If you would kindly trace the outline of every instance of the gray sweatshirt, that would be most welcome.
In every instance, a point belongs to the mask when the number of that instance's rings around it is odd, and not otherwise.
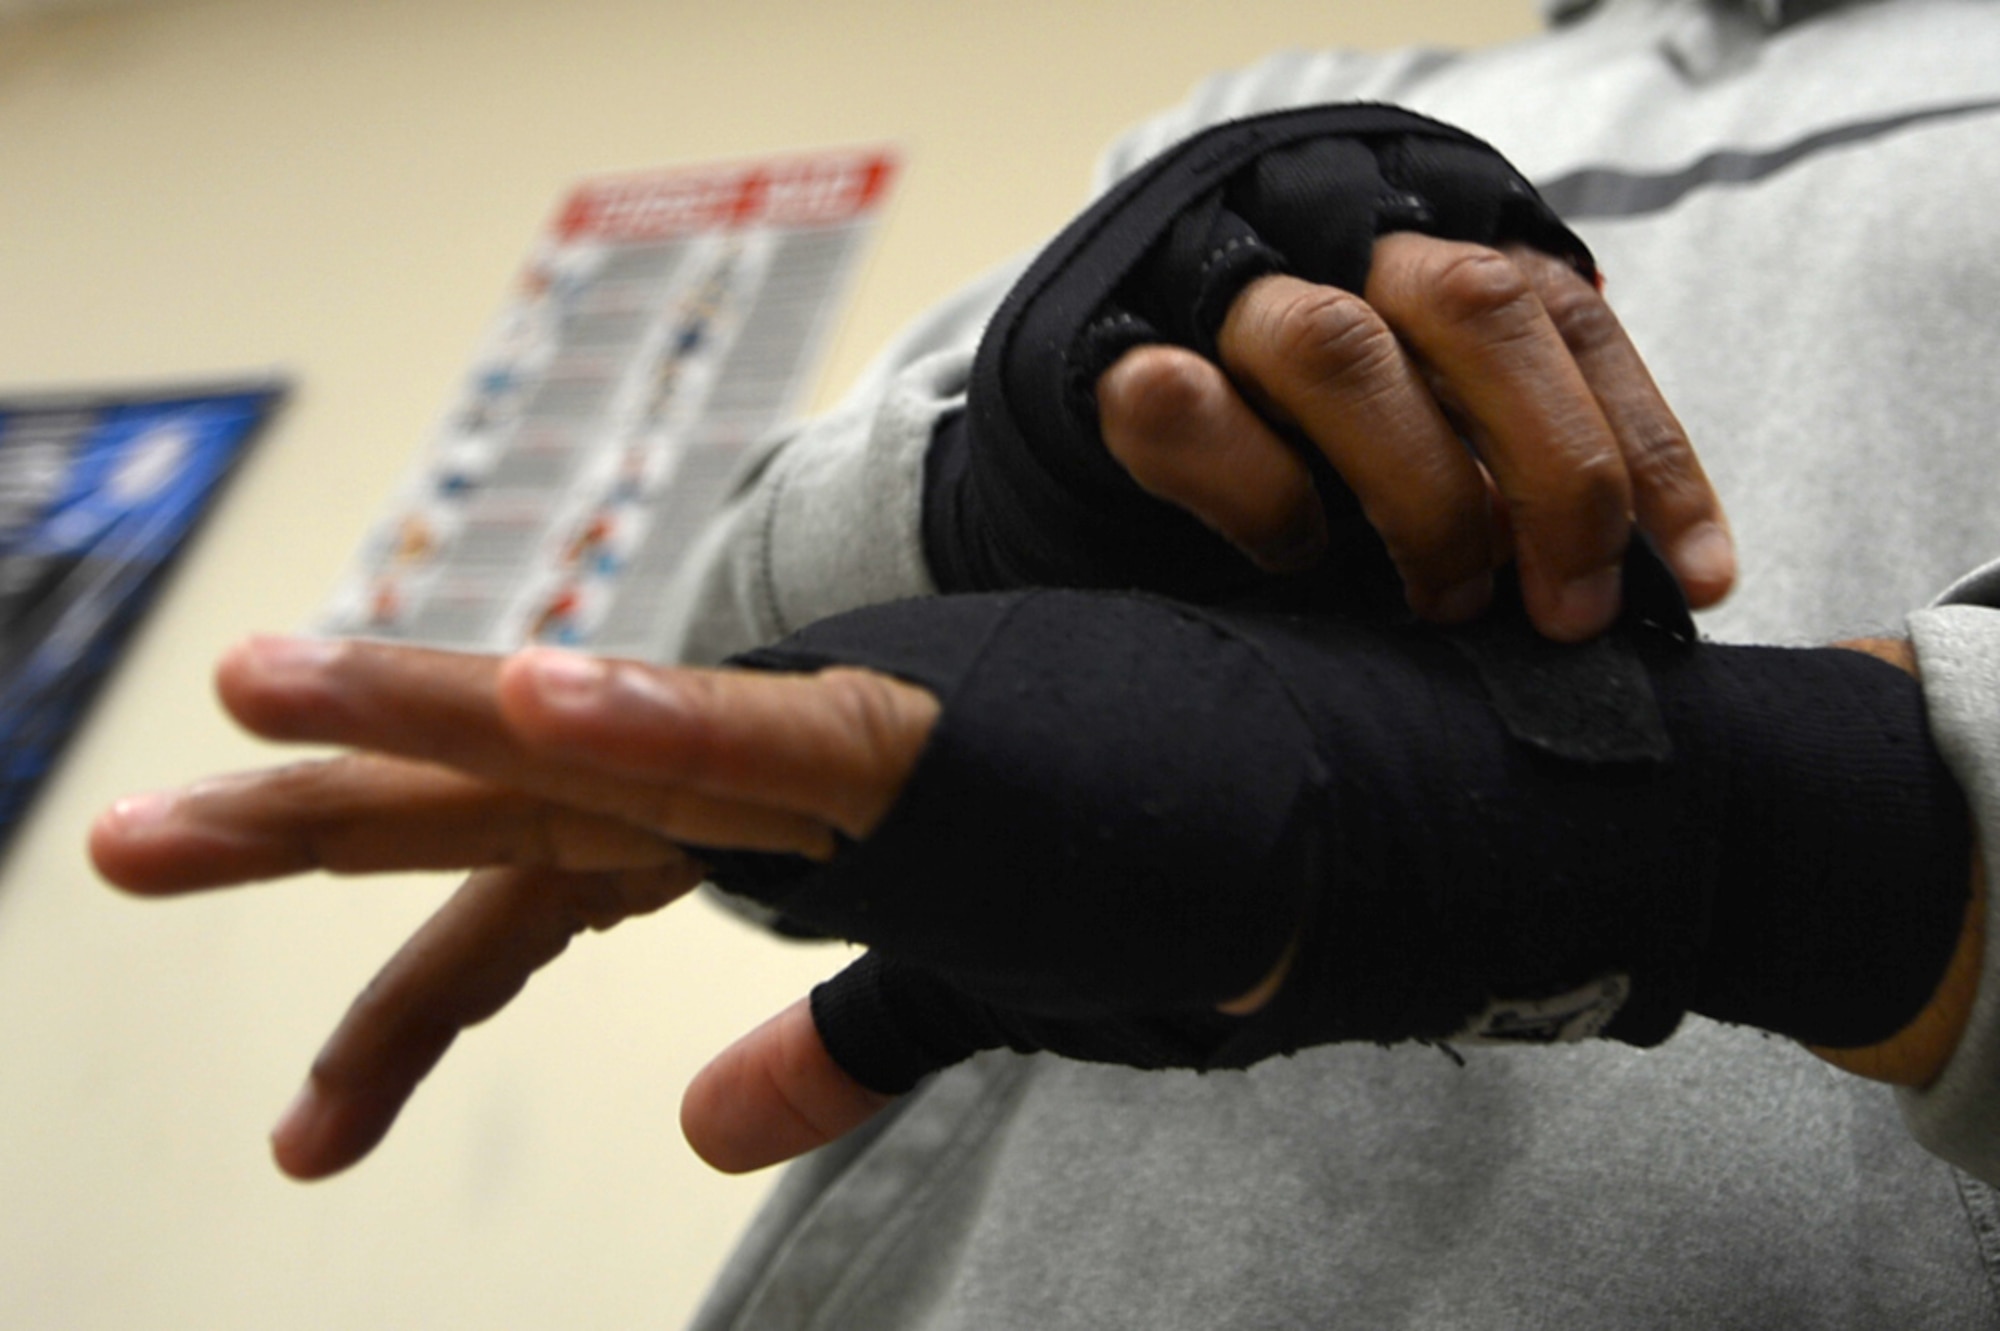
[[[1905,1095],[1836,1072],[1783,1040],[1695,1019],[1655,1052],[1598,1043],[1549,1050],[1467,1049],[1463,1068],[1431,1048],[1326,1047],[1235,1074],[1151,1074],[995,1053],[936,1077],[868,1131],[802,1161],[784,1180],[697,1321],[699,1328],[1950,1327],[2000,1322],[2000,948],[1993,948],[1970,1034],[1937,1085]],[[1795,643],[1907,630],[1916,640],[1938,743],[1969,793],[1987,848],[2000,846],[2000,612],[2000,571],[1973,572],[2000,553],[2000,500],[1991,437],[2000,407],[2000,5],[1990,0],[1569,0],[1543,37],[1485,52],[1289,53],[1215,81],[1111,150],[1105,180],[1214,120],[1306,102],[1369,99],[1403,103],[1486,136],[1544,188],[1597,252],[1613,302],[1688,428],[1734,519],[1744,573],[1738,592],[1702,622],[1715,639]],[[677,655],[710,661],[854,605],[931,591],[917,534],[923,457],[933,421],[960,402],[979,329],[1013,275],[1003,270],[936,310],[884,355],[842,408],[772,443],[671,593]]]

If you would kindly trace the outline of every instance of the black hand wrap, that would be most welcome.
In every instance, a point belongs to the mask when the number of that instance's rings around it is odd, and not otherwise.
[[[871,956],[815,993],[815,1014],[835,1058],[867,1084],[889,1092],[978,1049],[1002,1044],[1141,1066],[1224,1067],[1333,1040],[1563,1039],[1602,1034],[1644,1045],[1665,1039],[1688,1009],[1826,1044],[1867,1044],[1897,1031],[1928,999],[1956,938],[1968,890],[1969,819],[1930,745],[1918,685],[1897,669],[1853,652],[1698,646],[1641,624],[1618,632],[1650,682],[1668,751],[1606,760],[1570,757],[1509,732],[1468,655],[1434,631],[1250,611],[1198,611],[1145,597],[1032,591],[898,603],[828,620],[741,662],[767,670],[866,665],[929,687],[945,704],[931,741],[883,826],[828,865],[750,853],[711,856],[718,883],[771,905],[797,926],[870,944]],[[1254,1018],[1221,1018],[1213,1005],[1251,989],[1295,946],[1280,996]]]
[[[1233,547],[1181,510],[1145,495],[1106,451],[1098,430],[1094,382],[1122,353],[1141,343],[1178,343],[1211,358],[1222,317],[1247,282],[1276,271],[1360,293],[1365,287],[1375,237],[1398,229],[1487,244],[1518,241],[1567,259],[1588,277],[1595,271],[1588,251],[1501,156],[1471,135],[1387,105],[1343,105],[1287,111],[1224,124],[1191,138],[1140,168],[1081,215],[1042,252],[999,308],[980,345],[964,415],[948,419],[934,441],[926,476],[924,541],[933,576],[946,591],[995,590],[1040,585],[1144,588],[1202,601],[1250,582],[1256,571]],[[1346,486],[1307,448],[1336,541],[1319,575],[1333,593],[1401,599],[1397,575]]]

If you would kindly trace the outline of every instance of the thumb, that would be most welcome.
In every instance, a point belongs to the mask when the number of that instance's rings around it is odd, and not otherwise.
[[[694,1151],[710,1166],[727,1173],[744,1173],[795,1158],[839,1138],[866,1122],[896,1098],[864,1088],[834,1062],[816,1029],[808,1001],[799,1000],[718,1054],[689,1084],[680,1107],[682,1132]]]

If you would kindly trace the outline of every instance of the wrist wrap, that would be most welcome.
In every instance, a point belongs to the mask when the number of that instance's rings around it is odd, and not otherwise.
[[[1929,745],[1918,684],[1893,667],[1853,652],[1698,646],[1641,625],[1618,631],[1656,697],[1666,751],[1607,759],[1571,756],[1513,734],[1468,657],[1436,631],[1247,611],[1199,611],[1142,596],[1036,592],[901,602],[827,620],[739,663],[769,670],[865,665],[930,688],[944,710],[901,798],[875,833],[825,865],[761,854],[709,854],[719,884],[774,906],[794,926],[870,944],[871,957],[815,994],[815,1012],[834,1055],[867,1084],[888,1092],[977,1049],[1001,1044],[1144,1066],[1232,1067],[1330,1040],[1665,1040],[1688,1009],[1825,1044],[1869,1044],[1896,1032],[1927,1000],[1953,948],[1968,890],[1969,821],[1955,787]],[[1212,1007],[1254,986],[1295,948],[1280,995],[1253,1018],[1223,1019]]]
[[[1141,167],[1085,211],[1040,254],[998,309],[979,346],[965,412],[939,427],[926,475],[924,543],[935,580],[947,592],[1047,585],[1144,588],[1204,601],[1253,580],[1255,566],[1196,519],[1144,493],[1103,447],[1097,424],[1095,381],[1123,352],[1143,343],[1175,343],[1213,359],[1216,333],[1235,296],[1256,277],[1280,271],[1359,293],[1365,288],[1375,237],[1405,229],[1489,245],[1518,241],[1561,257],[1594,278],[1590,253],[1496,151],[1470,135],[1413,113],[1378,105],[1338,105],[1285,111],[1224,124],[1192,137]],[[1345,484],[1306,448],[1336,541],[1322,567],[1336,592],[1361,582],[1400,600],[1397,575]]]

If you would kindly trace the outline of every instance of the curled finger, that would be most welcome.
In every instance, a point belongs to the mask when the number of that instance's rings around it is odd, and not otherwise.
[[[1270,276],[1250,284],[1231,306],[1217,341],[1227,371],[1268,416],[1299,431],[1345,481],[1394,562],[1412,608],[1432,619],[1464,620],[1484,608],[1490,595],[1494,542],[1487,480],[1390,327],[1360,296],[1287,276]]]
[[[1526,247],[1508,247],[1506,254],[1524,273],[1595,396],[1616,441],[1630,479],[1633,507],[1639,526],[1652,537],[1695,607],[1712,605],[1728,593],[1735,576],[1734,546],[1722,505],[1685,430],[1660,391],[1615,312],[1593,284],[1583,281],[1568,264]]]
[[[1308,567],[1327,549],[1326,515],[1305,462],[1239,397],[1219,367],[1186,349],[1152,344],[1128,352],[1097,381],[1100,425],[1106,447],[1147,493],[1191,512],[1269,571],[1286,572]]]
[[[1541,631],[1563,641],[1589,637],[1610,625],[1620,606],[1620,565],[1633,522],[1633,492],[1619,443],[1599,402],[1526,274],[1500,250],[1399,232],[1379,239],[1365,295],[1402,342],[1440,379],[1471,425],[1467,431],[1507,510],[1527,609]]]

